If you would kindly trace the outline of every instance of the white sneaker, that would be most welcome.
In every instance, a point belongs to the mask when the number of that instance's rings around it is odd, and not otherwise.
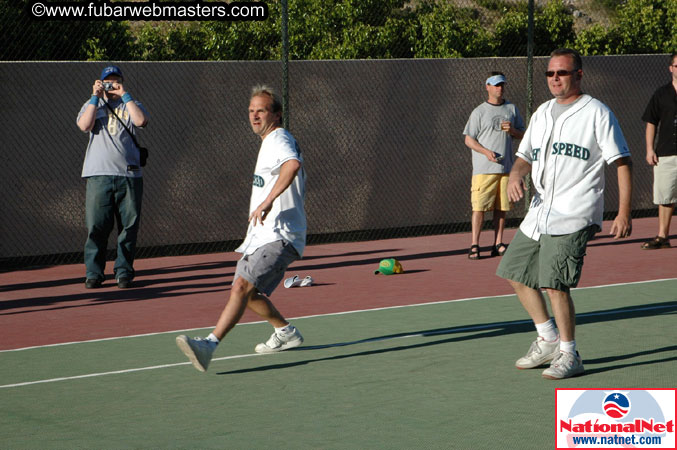
[[[582,360],[578,352],[574,353],[560,351],[558,356],[552,361],[551,366],[542,373],[543,377],[548,379],[557,380],[576,376],[582,374],[584,371]]]
[[[189,338],[184,335],[176,336],[176,343],[179,348],[190,360],[196,369],[202,372],[206,372],[217,344],[209,340],[202,338]]]
[[[558,356],[560,340],[558,336],[556,341],[549,342],[539,336],[531,345],[526,355],[516,361],[516,367],[519,369],[529,369],[537,367],[553,360]]]
[[[300,346],[303,342],[303,338],[297,328],[290,326],[290,330],[288,332],[281,334],[274,332],[266,343],[260,343],[255,348],[256,353],[273,353]]]
[[[284,287],[286,288],[290,288],[295,287],[301,285],[302,281],[298,275],[294,275],[293,277],[287,278],[284,282]]]

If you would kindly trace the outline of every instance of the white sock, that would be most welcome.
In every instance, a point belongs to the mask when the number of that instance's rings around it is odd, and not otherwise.
[[[209,333],[211,334],[205,339],[215,343],[217,345],[218,345],[220,341],[213,333]]]
[[[538,334],[541,337],[545,340],[551,342],[557,340],[558,336],[553,320],[549,319],[548,321],[540,324],[535,324]]]
[[[292,324],[287,324],[286,326],[278,328],[274,327],[276,334],[283,334],[287,333],[293,329],[294,328],[290,325]]]
[[[573,340],[569,342],[561,341],[560,344],[560,351],[569,353],[576,354],[576,344],[575,340]]]

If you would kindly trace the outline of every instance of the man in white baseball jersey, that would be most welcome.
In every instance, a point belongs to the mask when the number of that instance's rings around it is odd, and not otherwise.
[[[508,280],[536,326],[538,337],[532,344],[527,354],[515,362],[518,369],[534,368],[551,361],[550,367],[542,373],[546,379],[560,379],[578,375],[584,372],[582,360],[576,349],[575,334],[575,311],[570,291],[579,281],[588,240],[601,229],[603,212],[604,164],[616,163],[619,188],[618,212],[610,231],[615,239],[631,235],[631,202],[632,180],[630,153],[617,120],[609,107],[581,91],[582,63],[580,55],[572,49],[558,49],[551,54],[546,75],[553,99],[541,105],[532,117],[517,153],[517,159],[509,175],[508,194],[510,200],[516,202],[522,198],[525,187],[523,177],[530,172],[535,191],[529,210],[497,270],[497,275]],[[550,318],[541,289],[545,290],[550,300],[557,329]]]
[[[522,139],[525,127],[521,116],[516,106],[504,98],[506,79],[502,72],[491,72],[486,80],[487,100],[473,110],[463,132],[465,145],[472,150],[472,159],[471,201],[472,209],[472,239],[468,258],[475,260],[480,258],[479,240],[486,211],[493,211],[494,233],[494,244],[491,252],[491,256],[502,256],[507,248],[503,241],[506,212],[510,210],[511,205],[507,197],[507,181],[513,162],[512,139]]]
[[[642,244],[642,249],[652,250],[671,247],[669,239],[671,221],[677,201],[677,52],[673,52],[670,58],[669,70],[671,74],[671,81],[657,89],[652,96],[642,117],[646,124],[645,138],[647,163],[653,167],[654,178],[653,193],[653,201],[658,207],[658,232],[655,238]],[[655,143],[657,129],[659,137]]]
[[[255,346],[256,353],[272,353],[296,347],[302,344],[303,338],[297,329],[286,321],[268,298],[283,278],[286,268],[303,254],[306,238],[306,220],[304,208],[305,176],[301,154],[295,139],[289,132],[281,127],[282,104],[272,90],[264,85],[253,88],[249,106],[249,120],[254,133],[260,136],[262,140],[255,169],[249,212],[249,226],[245,240],[236,251],[244,253],[237,265],[229,299],[212,333],[206,338],[189,338],[184,335],[176,337],[177,344],[198,370],[206,372],[216,346],[239,321],[247,307],[270,323],[276,329],[268,341]]]

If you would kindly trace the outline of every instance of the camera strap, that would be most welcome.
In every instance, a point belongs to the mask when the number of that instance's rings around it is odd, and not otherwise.
[[[116,113],[114,109],[104,100],[102,99],[103,102],[106,106],[112,113],[128,133],[132,139],[135,146],[139,149],[141,148],[136,139],[134,135]]]

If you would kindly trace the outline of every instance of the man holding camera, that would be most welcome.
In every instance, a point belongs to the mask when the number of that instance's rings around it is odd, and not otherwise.
[[[114,267],[114,274],[119,288],[131,288],[134,275],[133,264],[140,218],[143,186],[140,151],[130,133],[135,133],[137,128],[145,127],[149,119],[149,115],[140,102],[134,100],[123,86],[123,76],[119,67],[111,66],[104,68],[99,79],[94,81],[91,99],[83,105],[77,117],[77,125],[84,132],[89,132],[89,140],[81,176],[87,180],[86,197],[86,223],[88,235],[84,250],[86,273],[85,287],[89,289],[100,287],[105,279],[104,274],[108,237],[116,220],[118,227],[117,257]]]

